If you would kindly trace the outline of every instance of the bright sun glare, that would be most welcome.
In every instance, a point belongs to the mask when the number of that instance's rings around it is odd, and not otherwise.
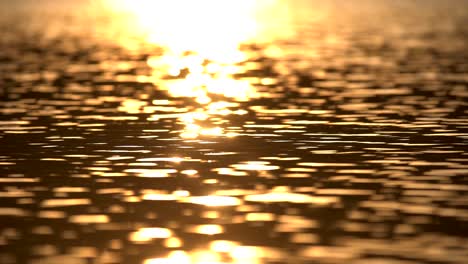
[[[173,0],[169,1],[159,0],[119,0],[110,2],[112,7],[126,13],[135,19],[139,31],[144,32],[147,41],[164,47],[177,54],[189,51],[195,52],[207,59],[219,61],[239,61],[239,53],[232,53],[238,50],[239,44],[246,42],[255,37],[260,30],[258,20],[259,10],[263,10],[274,4],[275,0],[262,0],[258,1],[246,0],[229,1],[225,0],[199,0],[195,1],[185,0]]]
[[[153,70],[153,74],[149,79],[156,83],[159,89],[166,90],[172,97],[189,97],[200,106],[188,112],[180,114],[179,121],[185,128],[181,133],[181,137],[189,139],[201,136],[235,136],[235,133],[227,132],[217,124],[200,126],[200,123],[213,117],[220,117],[233,114],[238,115],[245,114],[245,111],[236,110],[232,111],[229,107],[236,107],[236,102],[246,101],[259,95],[250,81],[238,79],[232,76],[245,70],[238,63],[248,59],[248,54],[241,50],[242,44],[262,39],[266,40],[274,34],[271,25],[281,20],[281,16],[274,10],[280,0],[238,0],[234,1],[224,0],[173,0],[169,1],[159,0],[102,0],[107,2],[120,18],[125,17],[130,20],[123,23],[122,32],[133,32],[140,35],[144,43],[160,47],[165,51],[161,54],[148,57],[147,63]],[[213,101],[213,95],[223,96],[229,102],[219,101]],[[155,115],[152,120],[161,118]]]

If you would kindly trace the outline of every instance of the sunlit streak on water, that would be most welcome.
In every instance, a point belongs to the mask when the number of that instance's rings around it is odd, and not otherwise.
[[[235,264],[257,264],[264,263],[263,260],[266,257],[273,259],[279,258],[279,256],[282,256],[281,252],[274,251],[269,249],[264,249],[257,247],[243,246],[231,241],[216,240],[210,243],[206,250],[199,250],[191,252],[187,252],[179,250],[170,252],[167,257],[146,259],[143,264],[209,264],[220,264],[224,263]]]
[[[225,132],[223,128],[213,125],[210,127],[204,127],[196,122],[207,120],[216,116],[221,117],[228,115],[242,115],[246,112],[239,110],[233,111],[228,108],[236,105],[232,103],[221,101],[213,101],[213,95],[222,96],[227,100],[242,101],[247,101],[258,96],[252,84],[245,80],[234,79],[233,75],[239,72],[240,67],[233,64],[222,64],[218,61],[210,60],[207,65],[208,58],[204,58],[199,55],[172,55],[172,60],[167,60],[163,56],[162,61],[155,63],[159,58],[152,57],[148,60],[148,64],[154,68],[154,74],[160,77],[154,82],[174,97],[186,97],[193,98],[194,103],[198,105],[196,108],[189,112],[181,114],[179,121],[183,123],[185,127],[180,136],[184,138],[196,138],[199,136],[226,136],[230,137],[235,136],[235,133]],[[160,74],[172,76],[173,80],[166,80],[160,83],[159,78],[166,78]]]
[[[213,0],[191,1],[149,1],[145,0],[135,1],[120,0],[115,2],[111,1],[109,5],[118,10],[123,10],[126,15],[136,20],[136,24],[129,24],[136,27],[138,31],[142,31],[146,42],[165,49],[164,55],[156,55],[148,58],[147,63],[153,70],[153,75],[140,79],[145,80],[152,80],[160,89],[165,90],[173,97],[190,97],[198,107],[180,115],[179,120],[185,127],[180,134],[182,138],[193,139],[203,136],[221,136],[234,137],[238,133],[225,131],[224,127],[206,122],[202,126],[200,121],[208,120],[217,116],[242,115],[247,112],[241,110],[231,111],[229,103],[213,100],[213,96],[224,96],[228,101],[243,102],[259,96],[251,81],[232,77],[245,71],[239,63],[249,59],[249,55],[240,48],[245,44],[254,39],[258,42],[261,38],[267,40],[278,34],[274,29],[267,26],[273,21],[271,17],[275,13],[275,23],[287,21],[287,12],[280,11],[276,0],[251,1],[247,0],[237,1],[217,1]],[[139,107],[138,102],[124,102],[124,106],[130,114],[132,108]],[[153,116],[153,121],[159,118]]]
[[[153,239],[160,238],[168,238],[172,236],[172,231],[166,228],[141,228],[141,229],[137,231],[130,234],[130,240],[136,242],[147,242]]]

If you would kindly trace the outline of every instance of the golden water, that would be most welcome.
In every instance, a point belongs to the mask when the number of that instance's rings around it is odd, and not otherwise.
[[[211,0],[187,1],[114,0],[33,1],[0,1],[0,244],[0,263],[141,263],[145,264],[260,263],[466,263],[468,259],[468,213],[467,100],[468,94],[467,1],[322,1],[288,0],[229,1]]]

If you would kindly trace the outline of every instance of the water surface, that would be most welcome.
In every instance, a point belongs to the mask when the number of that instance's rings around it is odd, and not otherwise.
[[[149,263],[348,263],[359,264],[468,263],[468,157],[466,153],[468,138],[467,1],[327,1],[163,1],[42,1],[21,1],[0,1],[0,219],[0,263]]]

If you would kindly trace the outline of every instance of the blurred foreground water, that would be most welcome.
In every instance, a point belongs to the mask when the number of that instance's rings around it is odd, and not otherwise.
[[[1,1],[0,13],[0,263],[62,264],[89,263],[199,264],[206,263],[342,263],[365,264],[468,263],[468,41],[468,1],[312,1],[300,0],[216,1],[83,0]]]

